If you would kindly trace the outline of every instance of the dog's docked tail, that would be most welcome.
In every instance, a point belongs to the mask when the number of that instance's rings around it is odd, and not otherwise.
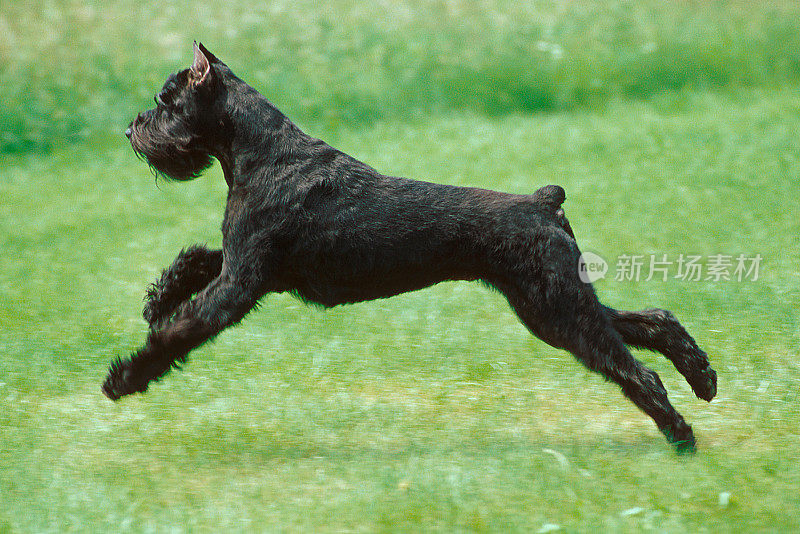
[[[575,237],[564,211],[561,206],[566,197],[565,191],[561,186],[555,185],[549,185],[541,187],[533,195],[538,203],[554,214],[560,226],[575,240]]]

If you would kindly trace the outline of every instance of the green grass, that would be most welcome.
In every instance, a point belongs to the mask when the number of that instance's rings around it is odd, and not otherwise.
[[[798,275],[796,248],[799,162],[794,131],[800,117],[800,98],[792,91],[744,91],[735,95],[673,94],[645,103],[615,102],[603,111],[488,119],[472,113],[454,113],[418,122],[381,122],[369,128],[312,131],[384,171],[422,179],[524,192],[554,181],[568,189],[567,212],[583,247],[611,258],[623,253],[760,253],[765,259],[757,282],[599,282],[598,291],[605,303],[630,308],[658,305],[673,309],[708,352],[720,375],[719,397],[710,405],[698,400],[664,357],[639,355],[662,375],[674,404],[696,428],[700,450],[693,458],[677,458],[650,421],[623,398],[617,388],[588,373],[567,355],[530,337],[500,297],[477,284],[451,283],[391,299],[322,312],[285,296],[272,296],[243,324],[195,353],[189,365],[143,395],[113,405],[98,392],[108,360],[138,346],[146,331],[139,314],[144,286],[188,243],[217,243],[225,189],[218,167],[194,183],[158,186],[118,135],[44,155],[5,157],[0,236],[5,258],[0,268],[0,532],[110,531],[534,531],[552,523],[569,532],[658,530],[671,532],[796,531],[800,526],[799,440]]]
[[[3,3],[0,20],[0,245],[0,532],[307,532],[536,532],[556,524],[563,532],[800,532],[800,353],[800,273],[797,238],[800,233],[800,156],[796,132],[800,117],[800,13],[794,2],[444,2],[385,3],[311,2],[170,5],[148,1],[82,2],[64,1]],[[677,457],[655,428],[618,390],[524,330],[501,296],[477,284],[449,283],[411,294],[322,312],[284,295],[272,295],[240,326],[193,353],[188,365],[142,395],[111,404],[98,391],[110,360],[138,347],[147,332],[140,315],[144,289],[184,246],[197,242],[217,245],[226,189],[218,166],[191,184],[156,183],[120,133],[131,116],[148,104],[168,73],[189,63],[191,39],[201,40],[309,131],[388,174],[524,193],[551,182],[568,190],[565,208],[582,247],[613,261],[621,254],[763,255],[759,281],[598,282],[601,300],[618,308],[671,308],[706,350],[719,374],[719,395],[710,405],[698,400],[665,358],[649,353],[636,354],[660,374],[677,409],[694,425],[700,448],[695,457]]]
[[[149,101],[168,73],[188,65],[192,39],[200,39],[242,76],[263,88],[278,105],[300,121],[331,127],[411,118],[442,111],[463,110],[494,116],[520,112],[565,110],[600,106],[617,97],[647,98],[664,91],[710,88],[795,86],[800,80],[800,7],[793,0],[680,2],[596,0],[486,1],[356,2],[352,0],[275,2],[205,3],[202,10],[187,2],[166,4],[155,0],[66,0],[41,2],[23,0],[5,3],[0,16],[0,133],[0,151],[46,150],[60,144],[123,129],[133,112]]]

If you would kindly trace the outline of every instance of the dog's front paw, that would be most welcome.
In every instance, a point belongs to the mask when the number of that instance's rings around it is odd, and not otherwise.
[[[131,360],[124,360],[120,358],[111,364],[105,381],[102,386],[102,391],[105,396],[114,401],[124,396],[135,393],[144,392],[148,389],[148,382],[142,383],[136,380],[131,365]]]

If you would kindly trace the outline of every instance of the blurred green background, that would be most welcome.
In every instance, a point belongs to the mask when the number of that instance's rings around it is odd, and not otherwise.
[[[1,150],[8,152],[48,147],[60,141],[74,141],[121,128],[169,74],[185,62],[192,39],[200,39],[299,121],[363,126],[385,119],[405,119],[442,111],[468,110],[490,116],[541,111],[561,111],[598,106],[615,97],[643,99],[662,92],[710,88],[794,86],[800,76],[800,36],[797,4],[790,1],[747,2],[705,1],[678,2],[578,1],[507,2],[485,1],[356,2],[352,1],[223,2],[198,5],[155,2],[96,1],[5,2],[2,9],[0,96],[3,102]]]
[[[800,122],[800,7],[789,1],[502,2],[488,1],[196,3],[25,1],[0,3],[0,421],[0,532],[254,532],[558,532],[795,532],[800,530],[800,356],[800,253],[800,153],[796,136]],[[157,183],[121,134],[132,117],[147,107],[169,73],[188,66],[196,38],[306,130],[388,174],[523,193],[554,182],[568,190],[565,208],[581,246],[613,262],[621,254],[762,255],[758,281],[600,281],[595,285],[603,302],[618,308],[664,307],[673,310],[707,352],[720,377],[719,396],[710,405],[698,400],[665,358],[647,352],[635,354],[660,374],[676,407],[696,429],[700,451],[692,458],[677,458],[653,424],[614,387],[526,333],[501,297],[476,284],[450,283],[399,297],[322,312],[283,295],[266,297],[261,310],[195,353],[184,371],[173,374],[146,394],[111,404],[98,391],[109,360],[136,348],[147,332],[140,313],[145,288],[184,246],[197,242],[217,246],[226,190],[218,165],[191,184]]]

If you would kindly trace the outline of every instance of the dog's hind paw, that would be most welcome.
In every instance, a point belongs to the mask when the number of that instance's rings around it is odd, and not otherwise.
[[[717,373],[708,365],[705,369],[693,373],[689,382],[695,394],[699,398],[709,402],[716,396],[717,390]]]
[[[691,426],[684,421],[680,420],[670,427],[661,429],[667,439],[675,448],[678,454],[694,454],[696,451],[696,441]]]

